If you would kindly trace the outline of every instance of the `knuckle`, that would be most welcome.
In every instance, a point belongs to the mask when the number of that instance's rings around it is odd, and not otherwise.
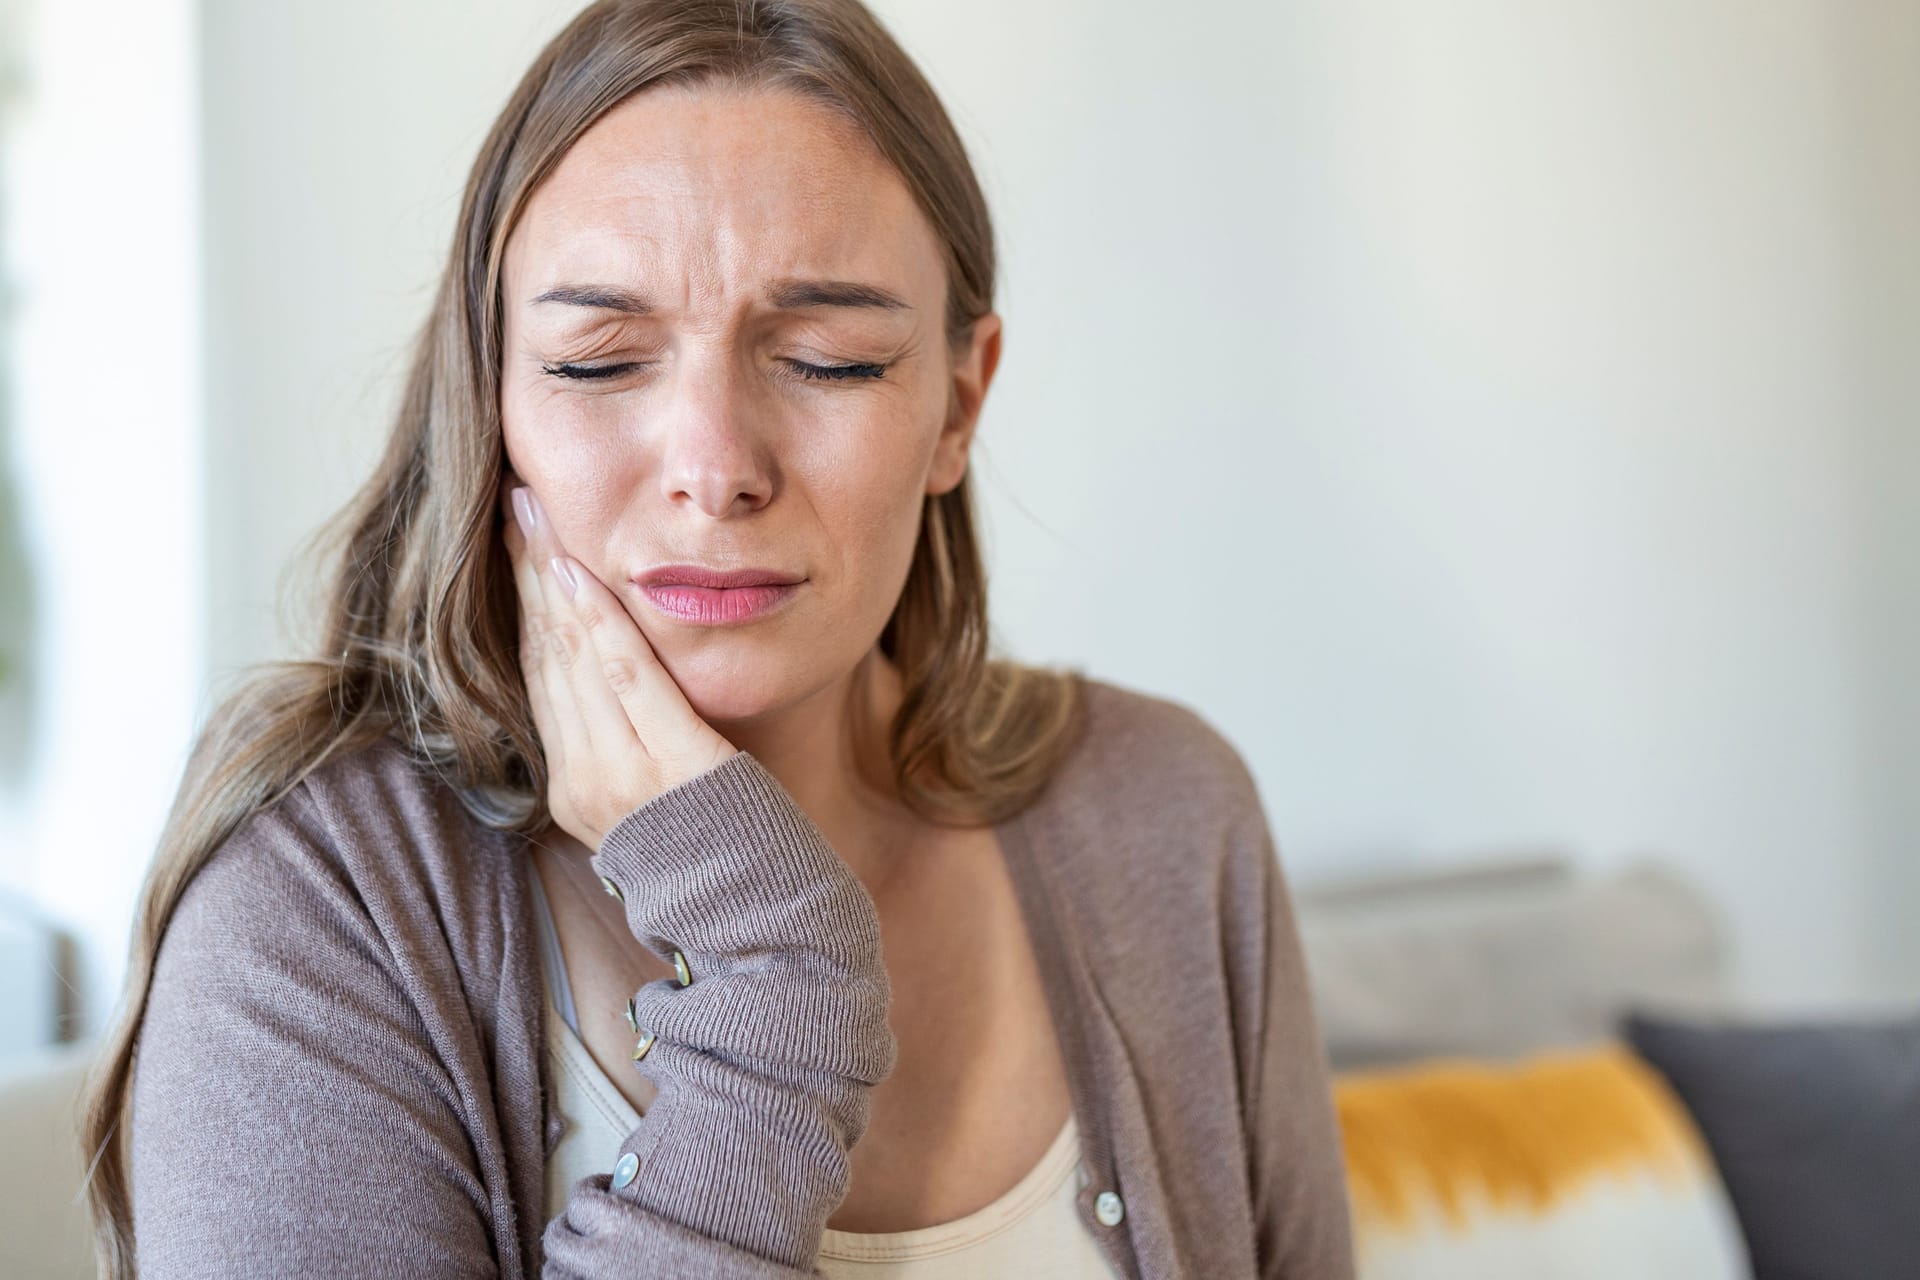
[[[557,623],[548,630],[549,645],[562,666],[568,667],[572,665],[580,643],[577,628],[565,623]]]
[[[609,685],[616,694],[624,696],[636,687],[638,675],[636,664],[630,658],[623,655],[616,655],[607,659],[603,665],[603,674]]]

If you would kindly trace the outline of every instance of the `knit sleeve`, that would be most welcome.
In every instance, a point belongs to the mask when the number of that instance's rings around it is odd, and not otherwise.
[[[160,942],[136,1050],[131,1096],[129,1155],[137,1273],[145,1280],[239,1280],[243,1277],[492,1276],[497,1272],[487,1181],[500,1173],[478,1162],[463,1117],[464,1099],[440,1054],[457,1019],[420,1006],[407,989],[403,969],[362,894],[339,864],[325,820],[304,782],[278,805],[252,815],[215,851],[185,888]],[[457,983],[442,983],[449,1003],[460,999]]]
[[[812,1276],[825,1222],[848,1191],[850,1151],[869,1123],[871,1089],[893,1069],[897,1046],[887,1020],[890,991],[875,908],[864,887],[779,782],[749,753],[741,752],[629,812],[604,838],[592,865],[620,891],[631,932],[664,959],[681,951],[692,978],[650,981],[634,995],[635,1019],[650,1045],[636,1064],[659,1089],[640,1125],[609,1159],[610,1172],[628,1155],[629,1178],[601,1172],[579,1181],[544,1236],[547,1276],[585,1278],[620,1274],[783,1279]]]
[[[1225,929],[1235,966],[1237,1034],[1249,1135],[1250,1178],[1256,1234],[1255,1249],[1261,1280],[1354,1280],[1355,1265],[1344,1151],[1333,1103],[1330,1068],[1312,1004],[1303,947],[1290,894],[1268,821],[1251,778],[1235,757],[1238,801],[1233,805],[1228,854],[1230,860]]]

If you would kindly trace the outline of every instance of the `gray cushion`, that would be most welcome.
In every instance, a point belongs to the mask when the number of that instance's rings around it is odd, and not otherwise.
[[[1336,1071],[1440,1057],[1515,1058],[1548,1048],[1581,1046],[1612,1036],[1624,1011],[1651,1003],[1674,1013],[1720,1012],[1733,1006],[1727,989],[1725,932],[1718,913],[1691,882],[1668,866],[1646,861],[1597,876],[1581,876],[1562,863],[1539,861],[1301,885],[1295,902],[1319,1021]]]
[[[1779,1026],[1691,1020],[1633,1010],[1622,1019],[1623,1036],[1669,1080],[1694,1117],[1716,1160],[1747,1239],[1757,1280],[1876,1280],[1920,1274],[1920,1012],[1894,1020],[1848,1020]]]

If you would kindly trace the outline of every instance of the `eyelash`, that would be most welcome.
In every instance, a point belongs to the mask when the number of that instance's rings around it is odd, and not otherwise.
[[[784,362],[797,370],[797,376],[809,381],[835,382],[873,380],[880,379],[891,365],[884,363],[858,363],[830,366],[815,365],[799,361],[788,360]],[[616,376],[639,366],[633,363],[598,366],[571,364],[552,364],[543,362],[541,368],[546,374],[569,379],[594,380]]]

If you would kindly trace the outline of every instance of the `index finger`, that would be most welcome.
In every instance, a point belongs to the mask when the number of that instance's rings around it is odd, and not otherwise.
[[[711,732],[692,707],[620,600],[578,561],[562,556],[577,585],[571,604],[599,659],[605,679],[650,757],[683,759],[703,731]]]

